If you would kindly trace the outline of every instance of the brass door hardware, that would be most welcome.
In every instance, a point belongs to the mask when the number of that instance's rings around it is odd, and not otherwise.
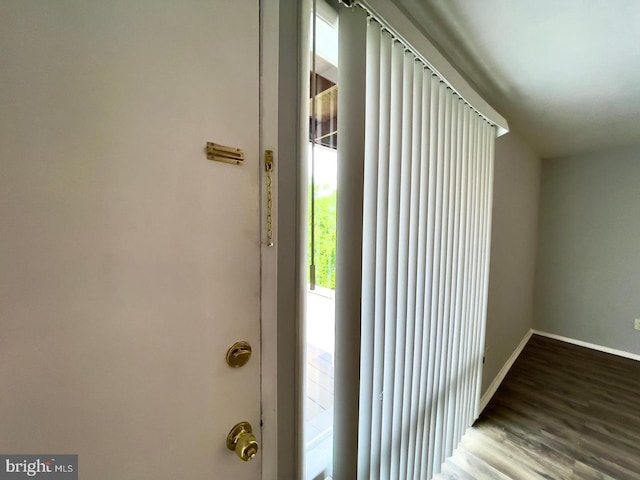
[[[273,165],[274,161],[273,156],[273,150],[265,150],[265,171],[268,172],[272,172],[273,170]]]
[[[274,157],[273,150],[265,150],[265,161],[266,183],[266,195],[267,199],[266,208],[266,238],[268,247],[274,247],[273,236],[273,222],[272,218],[273,210],[273,198],[272,185],[273,181],[272,176],[274,168]]]
[[[249,422],[240,422],[233,427],[227,436],[226,443],[228,449],[236,452],[239,458],[245,461],[250,461],[256,456],[259,446],[255,436],[253,435],[251,426]]]
[[[234,344],[227,352],[226,356],[226,360],[229,366],[236,368],[244,366],[249,360],[251,356],[252,352],[251,346],[248,342],[244,341],[239,341]]]
[[[239,165],[243,164],[245,157],[243,150],[232,147],[228,147],[211,142],[207,142],[206,153],[209,160],[217,161]]]

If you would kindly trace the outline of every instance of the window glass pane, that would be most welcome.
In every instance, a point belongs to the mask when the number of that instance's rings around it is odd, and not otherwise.
[[[337,136],[337,68],[338,46],[337,17],[333,17],[326,4],[313,15],[312,41],[310,83],[309,155],[308,202],[308,258],[309,274],[306,298],[306,344],[304,425],[305,457],[305,479],[310,480],[322,479],[330,475],[332,456],[334,338],[334,306],[336,242]]]

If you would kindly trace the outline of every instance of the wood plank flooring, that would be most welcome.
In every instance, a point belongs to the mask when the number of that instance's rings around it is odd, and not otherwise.
[[[515,363],[494,397],[473,427],[468,430],[457,450],[445,463],[441,472],[433,480],[530,480],[640,480],[640,362],[635,361],[534,335]]]

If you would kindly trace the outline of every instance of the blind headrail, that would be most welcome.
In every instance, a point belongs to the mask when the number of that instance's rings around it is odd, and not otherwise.
[[[462,76],[455,68],[403,13],[390,0],[359,0],[355,5],[366,10],[369,19],[378,22],[384,30],[388,31],[395,40],[403,44],[405,48],[412,52],[424,65],[475,111],[490,124],[496,127],[496,137],[508,133],[509,129],[507,120],[490,105]]]

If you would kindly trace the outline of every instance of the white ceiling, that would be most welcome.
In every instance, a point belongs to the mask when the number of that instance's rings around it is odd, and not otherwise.
[[[414,22],[467,79],[528,141],[543,158],[570,155],[640,142],[640,0],[393,0]]]

